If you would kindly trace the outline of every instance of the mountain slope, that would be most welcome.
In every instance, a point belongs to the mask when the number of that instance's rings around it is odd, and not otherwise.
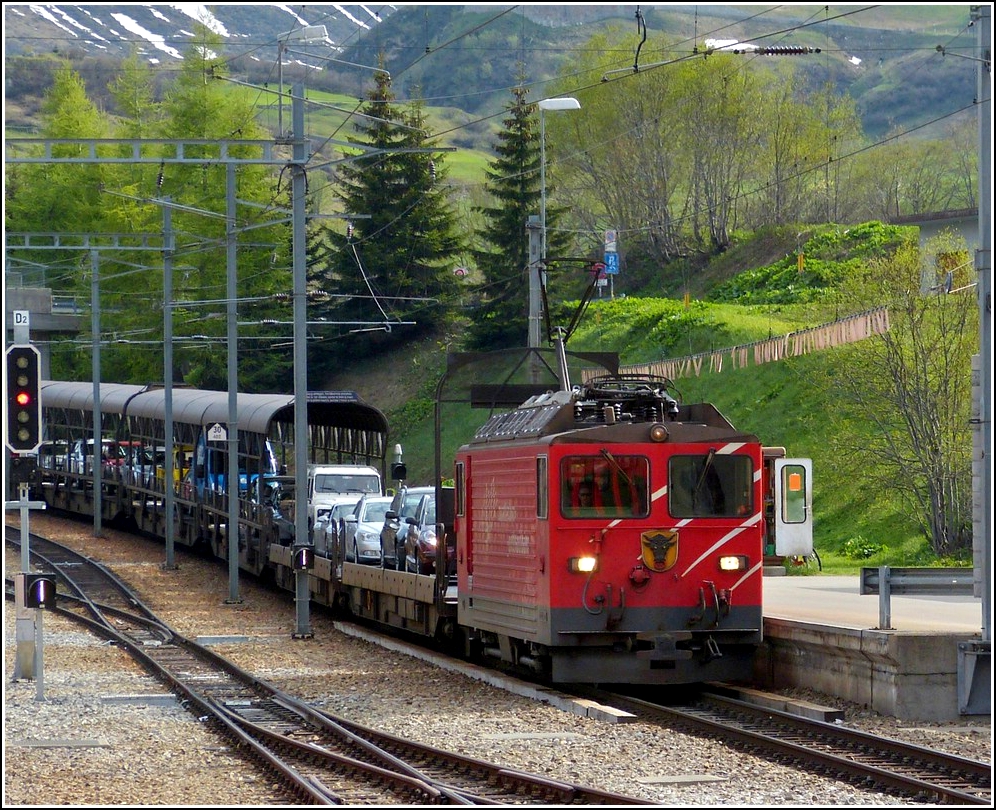
[[[941,44],[953,54],[968,55],[976,47],[969,5],[841,7],[779,6],[768,9],[719,4],[607,5],[365,5],[183,4],[53,5],[4,3],[4,61],[30,55],[55,54],[78,62],[84,58],[121,60],[133,47],[153,64],[168,67],[178,62],[191,43],[196,19],[222,37],[231,69],[251,83],[273,82],[280,38],[286,40],[285,71],[312,88],[362,95],[371,77],[369,66],[385,65],[401,96],[421,96],[431,106],[456,106],[476,114],[496,114],[508,99],[508,88],[522,79],[533,86],[535,99],[554,92],[553,80],[568,84],[579,50],[591,35],[613,25],[630,45],[618,53],[620,67],[640,63],[639,54],[669,44],[673,59],[712,44],[801,45],[820,49],[819,57],[798,60],[800,79],[815,88],[827,83],[854,96],[869,136],[878,137],[894,126],[911,128],[972,103],[975,67],[970,59],[946,58],[935,50]],[[308,26],[323,26],[327,40],[304,43],[285,36]],[[25,89],[8,79],[4,98],[19,101]],[[635,10],[641,8],[642,30],[636,23]]]

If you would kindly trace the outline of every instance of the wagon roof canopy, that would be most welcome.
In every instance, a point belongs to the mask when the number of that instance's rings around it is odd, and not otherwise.
[[[307,393],[308,423],[386,434],[388,428],[386,417],[380,410],[362,401],[354,391],[317,391]],[[161,387],[107,383],[100,385],[100,410],[138,417],[162,418],[165,406],[165,389]],[[181,387],[172,389],[172,413],[174,421],[202,426],[228,422],[229,408],[229,393]],[[238,395],[237,410],[239,430],[266,434],[273,422],[294,423],[294,396],[284,394],[242,394]],[[93,383],[54,381],[43,381],[41,396],[44,407],[58,407],[92,411],[94,404]]]

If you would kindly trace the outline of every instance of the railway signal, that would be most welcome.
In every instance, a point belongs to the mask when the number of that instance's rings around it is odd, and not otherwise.
[[[35,609],[49,609],[55,606],[56,598],[56,578],[49,574],[40,574],[27,573],[19,575],[24,577],[24,607]]]
[[[307,545],[295,546],[293,553],[293,568],[297,571],[305,571],[313,569],[314,565],[314,547]]]
[[[6,353],[7,391],[7,424],[6,446],[14,453],[31,453],[36,451],[41,443],[40,355],[36,347],[29,344],[17,344],[9,347]]]

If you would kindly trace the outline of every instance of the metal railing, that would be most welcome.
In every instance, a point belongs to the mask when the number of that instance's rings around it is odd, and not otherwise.
[[[861,568],[860,595],[879,594],[879,625],[877,629],[891,629],[891,595],[974,595],[974,572],[972,568],[939,567],[895,568],[888,566],[882,566],[877,568],[865,567]]]

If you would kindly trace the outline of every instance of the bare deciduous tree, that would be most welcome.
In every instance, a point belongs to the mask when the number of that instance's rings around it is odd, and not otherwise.
[[[899,493],[940,557],[972,547],[971,438],[969,419],[971,400],[971,357],[978,339],[977,302],[970,283],[972,266],[969,252],[953,234],[941,234],[922,250],[915,244],[906,244],[892,257],[873,264],[841,292],[852,307],[858,302],[889,306],[890,330],[877,338],[866,340],[840,353],[832,366],[832,383],[841,399],[841,413],[852,420],[858,415],[873,426],[869,439],[860,448],[841,436],[841,453],[848,457],[854,479],[872,487],[887,487]],[[942,283],[931,290],[920,289],[924,263]],[[949,273],[956,281],[950,285],[943,284]]]

